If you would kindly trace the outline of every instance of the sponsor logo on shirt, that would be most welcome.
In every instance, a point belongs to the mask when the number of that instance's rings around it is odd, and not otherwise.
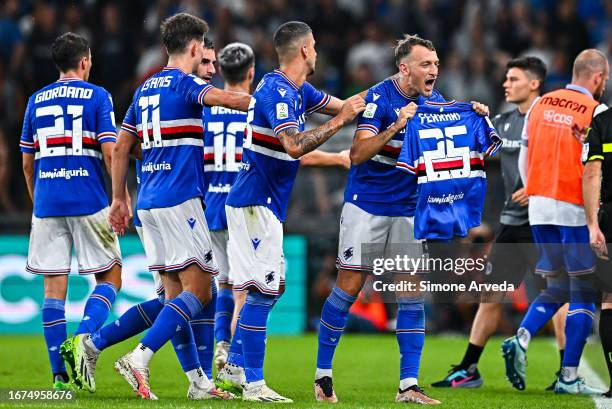
[[[574,118],[572,115],[568,115],[561,113],[559,113],[554,110],[546,110],[543,112],[544,120],[547,122],[563,125],[571,126],[574,122]]]
[[[69,169],[63,168],[57,169],[53,169],[53,171],[39,171],[38,176],[39,179],[62,179],[69,180],[73,177],[88,177],[89,175],[87,169],[83,169],[82,167],[78,169]]]
[[[141,172],[145,172],[152,173],[159,171],[170,171],[172,170],[172,166],[171,164],[164,161],[160,163],[155,163],[148,162],[142,165],[141,168]]]
[[[461,200],[464,198],[464,194],[465,193],[461,192],[457,194],[445,194],[441,196],[429,196],[428,199],[428,203],[437,204],[452,204],[456,201]]]
[[[213,193],[229,193],[231,189],[232,185],[227,183],[223,185],[220,184],[218,185],[209,184],[208,191],[208,192]]]

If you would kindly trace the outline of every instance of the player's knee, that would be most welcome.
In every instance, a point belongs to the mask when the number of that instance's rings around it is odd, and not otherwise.
[[[345,270],[340,270],[336,282],[336,286],[347,294],[351,296],[357,296],[361,290],[363,285],[362,277],[360,272],[357,272]]]
[[[122,285],[121,272],[121,268],[119,265],[115,265],[109,270],[101,274],[97,274],[95,277],[98,284],[104,282],[112,284],[118,292],[120,290]]]
[[[58,276],[44,276],[44,297],[47,298],[64,299],[66,298],[68,275],[60,275]]]

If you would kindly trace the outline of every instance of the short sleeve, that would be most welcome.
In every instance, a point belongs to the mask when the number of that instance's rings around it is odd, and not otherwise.
[[[100,144],[108,142],[116,142],[116,129],[112,98],[110,94],[105,90],[101,95],[98,104],[96,121],[97,125],[96,134],[97,139]]]
[[[302,92],[304,97],[305,103],[306,114],[309,115],[319,110],[324,108],[330,102],[331,98],[329,95],[324,92],[317,89],[307,82],[305,82],[302,87]]]
[[[214,87],[192,74],[185,74],[187,75],[177,76],[177,82],[176,89],[185,99],[188,102],[196,104],[204,105],[205,95]]]
[[[407,125],[404,139],[396,165],[397,169],[416,175],[417,173],[418,161],[421,154],[420,140],[412,122],[409,121]]]
[[[528,146],[528,131],[527,133],[528,126],[528,122],[532,108],[533,108],[540,98],[539,95],[533,102],[526,114],[525,117],[523,124],[523,128],[521,132],[521,145],[527,148]]]
[[[358,119],[357,131],[369,131],[375,134],[380,133],[381,124],[385,114],[386,108],[384,96],[372,89],[369,89],[365,98],[366,108],[360,115]]]
[[[21,152],[26,153],[35,154],[35,147],[33,137],[32,123],[31,118],[32,100],[30,99],[27,105],[24,116],[21,138],[20,139],[20,148]]]
[[[601,130],[601,122],[598,117],[595,117],[593,121],[591,126],[588,131],[585,147],[588,151],[586,162],[597,160],[604,160],[604,156]]]
[[[273,84],[262,102],[261,107],[276,137],[280,133],[292,128],[299,129],[299,125],[297,116],[295,110],[297,104],[298,96],[296,91],[289,91],[281,85]]]
[[[126,113],[125,117],[121,126],[121,129],[132,134],[136,137],[138,137],[137,129],[136,124],[137,124],[136,119],[136,114],[134,104],[134,102],[132,102],[129,107]]]
[[[502,141],[488,116],[481,116],[476,114],[480,123],[480,130],[476,134],[478,144],[479,152],[485,154],[485,156],[494,156],[502,144]]]

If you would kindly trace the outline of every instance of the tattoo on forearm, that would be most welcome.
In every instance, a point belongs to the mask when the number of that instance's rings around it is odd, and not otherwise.
[[[302,156],[314,150],[336,133],[339,127],[330,121],[312,130],[300,133],[297,129],[291,128],[281,134],[281,136],[289,142],[295,147],[300,150]]]

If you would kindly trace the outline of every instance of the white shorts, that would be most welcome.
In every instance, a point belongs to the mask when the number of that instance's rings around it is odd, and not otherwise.
[[[229,264],[227,251],[228,241],[228,230],[216,230],[210,232],[214,258],[215,258],[219,270],[219,274],[216,277],[217,282],[223,284],[232,284],[233,282],[229,274]]]
[[[391,257],[405,246],[406,253],[414,257],[421,257],[423,253],[421,245],[423,241],[414,239],[414,218],[403,216],[380,216],[371,214],[351,203],[345,203],[342,210],[340,222],[339,244],[336,265],[339,269],[362,271],[372,271],[372,257],[362,257],[363,245],[374,244],[381,244],[380,249],[377,245],[375,250],[380,250],[381,256]]]
[[[143,229],[143,244],[149,265],[149,270],[154,271],[178,272],[193,264],[197,264],[201,269],[214,275],[217,275],[217,267],[214,259],[210,235],[204,215],[201,199],[196,197],[175,206],[165,208],[143,209],[138,209],[138,215],[141,221]]]
[[[283,226],[276,216],[267,208],[263,206],[253,206],[238,208],[225,205],[229,230],[228,254],[230,269],[230,276],[233,280],[234,289],[238,291],[253,288],[266,295],[278,295],[280,285],[284,284],[285,274],[283,251]]]
[[[160,274],[158,270],[150,270],[151,273],[154,280],[155,292],[158,297],[163,296],[165,293],[164,287]],[[140,226],[135,226],[137,232],[144,247],[144,243],[143,228]]]
[[[79,274],[94,274],[106,272],[116,265],[121,265],[121,254],[118,239],[107,220],[108,211],[107,207],[91,215],[64,217],[53,217],[39,218],[33,215],[26,270],[34,274],[51,275],[66,275],[71,271],[72,249],[74,244],[77,259]]]

